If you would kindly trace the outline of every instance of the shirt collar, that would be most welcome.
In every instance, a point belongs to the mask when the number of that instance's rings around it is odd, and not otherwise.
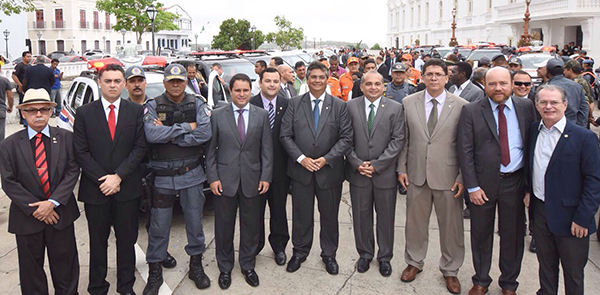
[[[38,132],[34,130],[30,127],[28,125],[27,129],[28,135],[29,140],[30,140],[34,137],[35,137]],[[41,133],[49,138],[50,138],[49,126],[48,124],[43,128],[45,129],[42,129]]]
[[[102,97],[101,100],[103,107],[105,110],[109,108],[109,105],[111,105],[111,103],[109,101]],[[118,109],[120,105],[121,101],[121,100],[120,96],[114,103],[112,103],[115,107],[115,109]]]
[[[243,109],[249,112],[250,106],[250,104],[248,103],[241,109]],[[240,109],[241,108],[237,107],[232,101],[231,105],[232,105],[234,111],[236,111]]]
[[[365,108],[367,109],[371,108],[369,107],[371,103],[365,96],[364,100],[365,104]],[[381,97],[377,98],[373,103],[375,105],[375,109],[377,109],[380,103],[381,99]]]
[[[459,89],[461,89],[461,91],[465,89],[467,86],[469,82],[468,78],[464,83],[459,86]]]
[[[538,131],[542,129],[543,128],[549,130],[547,131],[552,131],[552,129],[557,129],[561,134],[563,133],[566,126],[567,121],[565,116],[563,114],[563,117],[549,129],[545,127],[545,126],[542,119],[538,127]]]
[[[277,97],[276,95],[272,100],[269,100],[263,96],[262,92],[260,92],[260,94],[264,108],[268,110],[268,106],[270,102],[271,103],[273,104],[273,108],[274,106],[275,108]]]
[[[309,90],[309,94],[310,96],[311,102],[316,100],[317,99]],[[321,100],[322,103],[324,101],[326,92],[322,92],[324,93],[319,97],[317,98]]]
[[[508,98],[508,99],[504,104],[509,110],[513,110],[514,109],[514,105],[512,100],[512,96]],[[492,111],[494,111],[498,108],[499,104],[495,102],[490,98],[488,96],[488,99],[491,105],[492,109]]]
[[[442,104],[443,105],[446,99],[446,90],[445,90],[438,96],[434,98],[437,100],[438,104]],[[434,97],[431,96],[427,90],[425,92],[425,98],[427,103],[431,101]]]

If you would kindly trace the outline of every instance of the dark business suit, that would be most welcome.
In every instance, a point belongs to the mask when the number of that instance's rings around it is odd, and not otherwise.
[[[74,127],[74,147],[76,159],[83,172],[80,183],[78,200],[84,202],[90,238],[90,270],[88,291],[92,294],[107,294],[110,284],[105,280],[107,272],[107,248],[111,225],[114,227],[117,243],[117,292],[122,293],[131,292],[135,279],[135,256],[134,245],[137,240],[139,198],[142,194],[141,177],[139,170],[140,164],[147,152],[147,148],[143,126],[143,109],[141,105],[122,99],[119,106],[114,142],[111,138],[106,117],[101,100],[96,100],[77,109]],[[105,175],[117,173],[122,179],[119,192],[107,197],[98,189],[101,183],[97,180]]]
[[[242,271],[254,269],[259,245],[260,227],[264,225],[261,208],[263,195],[259,195],[259,181],[271,182],[273,169],[272,155],[273,147],[268,115],[266,111],[251,104],[249,110],[245,140],[241,141],[232,105],[228,105],[221,108],[215,109],[211,118],[212,137],[208,146],[207,158],[207,176],[209,184],[220,180],[223,190],[221,196],[215,196],[215,230],[216,254],[219,270],[223,272],[231,272],[234,265],[234,250],[233,243],[237,210],[240,209],[240,244],[239,261]]]
[[[263,218],[268,200],[270,211],[269,229],[270,227],[269,241],[274,252],[284,252],[287,244],[290,238],[288,228],[286,207],[288,191],[290,183],[290,179],[287,173],[287,167],[288,155],[279,139],[281,127],[281,120],[287,109],[289,100],[282,97],[277,97],[274,107],[275,116],[273,129],[271,133],[273,142],[273,154],[272,158],[273,166],[273,179],[269,189],[266,194],[266,198],[263,198],[262,213]],[[250,100],[250,103],[260,108],[265,108],[260,93]],[[265,231],[263,225],[261,231],[258,251],[260,252],[264,246],[265,240]]]
[[[55,82],[55,78],[54,74],[50,68],[43,64],[37,64],[27,68],[23,83],[25,85],[23,89],[24,93],[30,89],[38,89],[42,88],[46,90],[50,95],[51,89]]]
[[[290,99],[293,97],[297,96],[297,93],[295,88],[292,82],[285,84],[289,91],[290,95],[282,88],[284,87],[280,87],[280,89],[277,95],[277,97],[281,97],[285,98]]]
[[[377,242],[379,249],[376,257],[379,262],[390,261],[393,255],[395,214],[397,194],[396,195],[397,177],[396,169],[399,155],[405,143],[404,111],[401,103],[381,96],[375,115],[371,132],[369,135],[365,103],[366,98],[364,96],[347,102],[348,113],[355,131],[353,140],[354,144],[346,155],[346,178],[350,183],[350,191],[352,203],[353,221],[356,246],[360,257],[370,260],[374,258],[373,208],[377,213]],[[371,178],[361,175],[357,169],[362,163],[368,161],[376,171]]]
[[[335,258],[339,240],[339,232],[338,217],[342,186],[344,179],[344,155],[352,145],[353,131],[345,102],[340,99],[325,93],[320,112],[320,117],[316,132],[313,115],[313,104],[310,97],[310,91],[303,95],[292,98],[289,103],[287,111],[282,120],[280,139],[289,156],[288,163],[288,174],[292,180],[293,221],[292,240],[294,247],[294,256],[301,259],[307,257],[312,246],[314,225],[314,202],[316,194],[320,215],[321,229],[320,240],[322,251],[320,255],[324,258]],[[325,157],[326,165],[316,172],[310,172],[296,161],[302,155],[315,159]]]
[[[199,92],[197,92],[191,79],[188,78],[187,83],[187,84],[189,88],[193,89],[195,94],[201,95],[206,98],[208,97],[208,88],[206,84],[207,83],[201,83],[201,80],[197,78],[194,78],[194,80],[196,80]]]
[[[377,70],[377,72],[381,74],[385,80],[391,81],[391,78],[389,72],[389,67],[384,63],[382,64],[381,64]]]
[[[567,120],[565,128],[550,158],[544,178],[544,201],[539,200],[534,194],[532,189],[530,212],[532,217],[531,226],[537,245],[537,255],[540,266],[540,283],[541,287],[537,294],[558,294],[559,260],[563,270],[565,290],[565,294],[584,294],[584,268],[588,260],[589,248],[589,236],[597,231],[594,215],[598,210],[600,199],[600,152],[598,146],[598,138],[594,133]],[[532,124],[530,130],[529,161],[530,173],[533,177],[534,159],[540,126],[539,121]],[[588,230],[588,237],[578,238],[571,234],[572,221]],[[534,179],[530,178],[533,189]]]
[[[77,292],[79,277],[79,264],[73,223],[80,215],[73,191],[80,174],[78,165],[75,161],[72,145],[72,133],[55,127],[50,127],[50,139],[42,135],[46,150],[46,156],[49,167],[50,198],[61,204],[54,209],[59,216],[57,224],[47,225],[32,215],[37,208],[28,206],[28,204],[46,200],[35,165],[31,140],[29,140],[27,129],[19,131],[3,141],[0,147],[0,163],[2,179],[2,188],[11,200],[8,231],[16,235],[19,265],[20,286],[23,294],[49,294],[44,266],[45,247],[47,249],[50,269],[56,294],[73,294]]]
[[[498,207],[500,240],[500,258],[499,265],[501,272],[499,284],[504,290],[516,290],[518,286],[517,278],[520,272],[524,246],[524,209],[523,198],[526,191],[526,175],[525,170],[520,168],[511,175],[500,174],[501,158],[501,150],[497,127],[489,97],[465,105],[462,110],[458,132],[458,156],[465,185],[465,189],[480,187],[485,193],[489,201],[480,206],[470,203],[469,207],[471,215],[471,244],[475,274],[472,279],[474,284],[488,288],[492,281],[489,272],[491,267],[495,214]],[[511,97],[517,118],[519,130],[508,130],[509,134],[513,132],[519,132],[523,145],[523,153],[522,164],[526,168],[526,155],[529,126],[534,119],[534,107],[530,100],[515,97]]]

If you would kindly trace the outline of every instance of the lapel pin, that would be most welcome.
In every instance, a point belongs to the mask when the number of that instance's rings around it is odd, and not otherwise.
[[[57,142],[57,141],[55,137],[52,138],[54,144],[58,143]]]
[[[384,105],[383,103],[381,106],[382,108],[386,106]]]
[[[328,110],[330,108],[328,106],[324,109]]]
[[[280,110],[282,110],[283,109],[280,105]]]
[[[567,134],[565,134],[564,137],[567,138],[570,136]]]

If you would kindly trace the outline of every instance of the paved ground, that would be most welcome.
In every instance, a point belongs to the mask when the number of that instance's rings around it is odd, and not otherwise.
[[[411,283],[404,283],[399,280],[401,272],[406,265],[403,256],[405,241],[405,196],[398,195],[395,232],[395,256],[392,261],[393,273],[391,277],[385,278],[379,274],[377,262],[371,262],[371,269],[366,273],[361,274],[355,271],[355,264],[358,258],[354,244],[350,198],[347,185],[345,183],[340,210],[340,243],[337,256],[340,267],[340,274],[333,276],[327,274],[319,256],[318,232],[319,226],[318,212],[315,213],[315,241],[312,252],[300,270],[292,274],[286,272],[284,266],[277,266],[273,260],[273,253],[267,245],[257,259],[256,270],[260,278],[260,287],[254,288],[246,284],[238,266],[233,269],[233,281],[229,291],[233,294],[287,294],[291,293],[306,294],[447,294],[442,276],[437,267],[440,255],[438,227],[434,212],[429,226],[430,232],[429,252],[423,272]],[[165,284],[161,290],[161,294],[184,294],[201,293],[187,277],[189,258],[185,253],[184,248],[186,241],[183,217],[180,209],[176,208],[172,227],[169,251],[178,261],[178,266],[170,270],[164,269]],[[10,201],[3,191],[0,194],[0,289],[2,294],[16,294],[20,292],[15,237],[7,232],[8,209]],[[213,284],[206,292],[210,294],[220,292],[217,282],[219,272],[216,264],[214,234],[214,215],[208,211],[203,221],[207,244],[204,262],[205,269]],[[86,218],[82,209],[82,217],[77,220],[75,225],[81,270],[79,291],[85,295],[88,282],[89,250]],[[586,294],[600,294],[600,244],[594,234],[590,243],[590,258],[586,268]],[[534,294],[539,287],[537,259],[534,254],[526,251],[519,280],[520,286],[518,291],[522,294]],[[143,214],[140,218],[140,229],[135,292],[141,295],[147,275],[147,267],[143,259],[147,243],[147,235],[144,229],[145,218]],[[470,248],[470,230],[469,220],[465,220],[465,238],[466,258],[459,275],[464,295],[472,285],[470,278],[474,272]],[[116,261],[114,234],[109,244],[109,267],[108,280],[111,284],[111,294],[116,294]],[[488,294],[501,294],[501,290],[497,283],[499,272],[497,264],[499,243],[495,235],[494,258],[491,276],[494,280]],[[18,124],[8,124],[7,136],[20,129]],[[291,228],[291,200],[288,198],[288,220]],[[236,227],[236,250],[239,242],[239,232]],[[292,253],[291,244],[286,250],[289,259]],[[265,221],[268,227],[268,212]],[[526,237],[528,246],[531,237]],[[54,118],[50,123],[55,124]]]

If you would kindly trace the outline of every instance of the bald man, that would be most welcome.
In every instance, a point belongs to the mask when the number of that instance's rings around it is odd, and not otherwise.
[[[294,72],[292,68],[285,64],[277,66],[277,69],[281,76],[281,85],[280,90],[278,93],[278,97],[284,97],[289,99],[290,98],[297,96],[296,90],[293,84],[294,78]]]

